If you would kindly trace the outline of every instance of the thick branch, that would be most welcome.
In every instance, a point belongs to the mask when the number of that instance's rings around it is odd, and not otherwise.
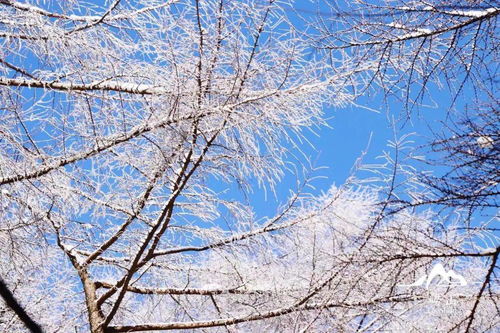
[[[8,288],[2,279],[0,277],[0,294],[9,308],[10,308],[16,313],[19,318],[32,333],[42,333],[42,329],[26,312],[21,305],[17,301],[12,293]]]
[[[173,120],[165,120],[150,124],[140,125],[126,135],[114,135],[102,140],[104,143],[93,149],[85,151],[49,164],[35,171],[27,172],[23,174],[17,174],[17,175],[0,178],[0,186],[3,185],[13,183],[19,181],[37,178],[57,169],[76,162],[90,158],[116,145],[126,142],[143,134],[172,124],[184,120],[188,120],[197,117],[193,115]]]
[[[231,289],[214,289],[192,288],[156,288],[144,287],[128,286],[127,291],[138,294],[149,295],[210,295],[233,294],[240,294],[244,295],[255,294],[271,294],[276,293],[272,290],[261,290],[257,289],[249,290],[233,288]],[[117,285],[106,282],[96,282],[96,286],[108,289],[114,288]]]
[[[11,86],[18,87],[39,88],[63,91],[112,91],[124,93],[144,95],[162,95],[171,93],[163,87],[146,84],[127,83],[108,80],[103,80],[86,84],[79,84],[71,82],[64,82],[36,80],[29,80],[25,79],[0,77],[0,86]]]
[[[345,308],[368,307],[376,306],[380,304],[413,302],[426,299],[426,296],[416,296],[397,295],[399,296],[380,298],[365,302],[357,302],[353,303],[341,302],[317,303],[312,303],[299,306],[293,306],[257,314],[247,316],[214,320],[191,322],[153,323],[138,325],[111,326],[107,328],[106,333],[128,332],[173,330],[180,330],[235,325],[241,323],[272,318],[296,312],[322,309],[329,308]],[[467,296],[457,296],[458,299],[471,298]]]
[[[439,35],[451,31],[455,31],[478,22],[490,19],[496,16],[500,13],[500,9],[494,8],[490,8],[482,12],[482,14],[474,16],[470,19],[460,23],[435,29],[436,30],[414,28],[415,31],[395,38],[379,39],[362,42],[350,42],[344,45],[338,46],[331,46],[325,48],[327,49],[343,49],[352,47],[367,46],[378,45],[390,43],[396,43],[420,38],[424,38]]]

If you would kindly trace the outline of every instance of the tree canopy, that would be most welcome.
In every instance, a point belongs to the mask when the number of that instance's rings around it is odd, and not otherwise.
[[[311,11],[290,0],[172,0],[32,1],[0,0],[0,275],[17,303],[0,302],[0,329],[7,332],[24,331],[27,320],[49,332],[238,331],[248,332],[493,331],[499,327],[498,230],[494,228],[498,206],[498,101],[496,95],[498,47],[496,31],[498,4],[482,1],[381,1],[374,4],[359,2],[311,1]],[[367,165],[360,161],[347,181],[319,194],[313,191],[314,169],[303,162],[301,146],[315,128],[327,125],[327,110],[357,105],[359,98],[369,93],[388,99],[395,98],[405,112],[394,114],[410,120],[436,87],[447,87],[452,94],[448,111],[450,118],[428,147],[429,163],[444,165],[444,171],[415,167],[410,139],[404,136],[391,142],[381,164]],[[261,217],[247,198],[257,191],[273,191],[290,172],[298,181],[289,185],[290,195],[272,216]],[[460,99],[468,99],[477,106],[466,111],[452,111]],[[358,170],[369,170],[371,178],[361,177]]]

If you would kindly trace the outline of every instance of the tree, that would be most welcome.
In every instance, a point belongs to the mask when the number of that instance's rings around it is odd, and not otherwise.
[[[460,97],[475,102],[479,100],[496,100],[497,68],[496,28],[497,18],[500,11],[497,1],[423,1],[417,0],[413,1],[399,0],[368,3],[363,1],[344,2],[328,1],[322,2],[328,5],[330,12],[323,13],[318,24],[319,34],[315,41],[317,47],[331,51],[334,55],[340,53],[361,65],[374,62],[378,65],[358,73],[371,84],[375,84],[389,95],[399,99],[407,111],[413,110],[421,104],[427,102],[428,91],[445,86],[452,91],[452,107]],[[471,91],[464,92],[464,87]]]
[[[377,66],[366,71],[355,72],[357,79],[363,79],[368,82],[361,94],[368,93],[371,86],[375,91],[384,90],[386,99],[395,98],[400,101],[406,113],[405,121],[411,120],[414,111],[426,104],[433,103],[440,108],[446,107],[442,100],[435,103],[432,91],[446,86],[451,93],[445,120],[439,123],[440,129],[430,123],[434,136],[428,145],[421,147],[420,151],[426,158],[425,163],[434,166],[435,173],[422,172],[422,164],[417,167],[392,167],[394,176],[399,171],[412,183],[405,195],[393,192],[399,185],[393,176],[383,207],[389,207],[389,214],[410,208],[416,210],[427,207],[441,214],[443,219],[455,218],[454,214],[461,212],[459,223],[455,228],[462,230],[486,230],[498,232],[494,224],[498,218],[498,125],[497,69],[498,50],[496,41],[497,19],[500,10],[496,1],[395,1],[368,2],[360,1],[345,3],[338,1],[326,1],[331,12],[321,12],[318,37],[314,40],[316,47],[330,51],[333,59],[339,55],[361,64],[368,62],[376,62]],[[489,263],[489,271],[482,285],[478,297],[495,284],[490,278],[496,275],[498,254],[494,254]],[[465,320],[473,321],[478,300]],[[466,331],[471,330],[471,324],[467,324]],[[423,156],[417,156],[420,163]]]
[[[469,222],[474,213],[479,212],[485,222],[482,227],[490,227],[491,222],[490,218],[495,218],[500,205],[498,201],[499,187],[498,159],[499,145],[499,110],[493,106],[487,105],[471,112],[466,112],[457,120],[452,120],[444,124],[440,133],[436,133],[434,141],[430,145],[430,151],[426,154],[435,158],[426,162],[431,164],[445,166],[445,171],[441,174],[424,174],[420,175],[421,180],[427,185],[429,191],[419,198],[418,202],[403,202],[407,206],[428,205],[439,206],[452,209],[459,208],[467,211],[466,227],[471,227]]]
[[[452,93],[447,118],[439,125],[443,130],[430,126],[435,133],[430,146],[434,154],[424,151],[424,156],[434,156],[433,164],[446,165],[447,169],[442,176],[420,174],[420,179],[431,191],[415,202],[405,201],[405,206],[430,204],[436,206],[468,208],[470,216],[477,208],[498,208],[498,174],[497,170],[498,132],[497,64],[496,29],[497,17],[500,11],[495,1],[393,1],[370,3],[358,1],[347,4],[335,1],[325,1],[331,11],[320,16],[319,35],[316,39],[316,47],[330,51],[333,58],[339,53],[357,63],[376,62],[378,66],[354,73],[368,81],[366,88],[374,86],[385,91],[386,96],[395,97],[402,102],[409,118],[411,112],[423,104],[431,102],[434,97],[429,91],[445,85]],[[440,101],[440,108],[447,107]]]
[[[131,2],[116,0],[94,5],[81,1],[55,2],[1,0],[0,5],[1,70],[0,175],[1,197],[0,241],[2,246],[0,273],[26,309],[47,331],[123,332],[164,330],[321,331],[354,331],[409,328],[490,329],[499,324],[491,309],[498,304],[498,291],[493,284],[499,248],[491,248],[496,236],[484,230],[467,230],[466,234],[442,222],[437,214],[404,209],[388,214],[397,191],[393,184],[403,164],[387,159],[390,171],[382,182],[366,185],[354,178],[322,195],[309,195],[307,175],[275,216],[258,220],[250,203],[235,191],[219,191],[220,187],[236,187],[245,195],[260,186],[272,190],[290,167],[306,130],[323,124],[324,105],[339,107],[352,102],[368,85],[365,74],[377,72],[379,60],[337,56],[334,67],[320,55],[310,56],[310,40],[304,37],[305,30],[288,11],[292,5],[286,1],[174,1],[146,0]],[[417,279],[438,257],[470,281],[481,279],[477,286],[426,289],[401,286]],[[21,331],[24,327],[5,306],[0,323],[5,331]],[[422,312],[434,314],[422,321]],[[396,153],[404,142],[396,142]]]

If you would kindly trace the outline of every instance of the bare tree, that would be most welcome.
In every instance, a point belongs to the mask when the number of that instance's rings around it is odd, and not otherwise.
[[[252,205],[238,193],[227,193],[218,189],[236,187],[245,195],[259,187],[272,190],[299,154],[303,131],[323,124],[323,106],[345,106],[367,87],[366,73],[378,73],[379,59],[338,58],[333,66],[322,57],[309,57],[310,45],[299,25],[287,15],[291,1],[159,1],[104,1],[104,7],[81,1],[4,1],[0,1],[0,120],[0,245],[0,274],[29,313],[48,331],[124,332],[169,330],[244,331],[363,331],[408,329],[487,330],[497,326],[498,292],[493,286],[499,250],[494,233],[484,230],[458,231],[432,212],[416,213],[407,208],[388,215],[390,199],[401,191],[396,182],[404,164],[387,156],[387,163],[379,169],[382,180],[366,186],[354,178],[318,197],[308,194],[309,177],[305,177],[274,217],[257,218]],[[466,278],[470,285],[415,288],[406,286],[424,273],[437,258]],[[6,331],[23,331],[23,326],[7,307],[0,305],[0,327]],[[394,82],[384,76],[379,82]],[[399,152],[403,141],[393,147]]]
[[[412,117],[412,111],[427,103],[431,102],[435,95],[432,91],[438,89],[451,92],[450,105],[443,105],[443,98],[438,105],[439,109],[450,107],[443,113],[447,118],[437,125],[431,124],[434,136],[428,146],[420,147],[428,165],[433,165],[434,173],[422,172],[422,164],[415,168],[395,165],[399,163],[397,150],[392,175],[403,174],[410,183],[397,181],[397,177],[393,176],[382,206],[388,207],[386,215],[410,208],[415,210],[429,208],[441,214],[443,218],[455,221],[457,230],[481,230],[498,231],[494,224],[498,218],[498,99],[497,95],[498,73],[498,47],[497,22],[500,9],[497,1],[396,1],[369,2],[359,1],[347,3],[339,1],[320,1],[319,34],[314,42],[317,48],[329,51],[333,60],[341,56],[357,63],[376,62],[377,66],[365,71],[355,72],[354,81],[362,79],[367,83],[359,94],[365,94],[371,88],[378,93],[381,87],[386,98],[396,98],[407,112],[404,121]],[[497,288],[491,279],[498,274],[497,254],[488,263],[488,273],[484,279],[476,302],[462,321],[451,329],[459,329],[459,325],[468,322],[464,328],[471,331],[480,295]],[[412,183],[403,191],[398,191],[398,186]],[[383,164],[382,169],[390,172],[390,168]],[[460,218],[456,219],[457,212],[461,212]],[[498,249],[498,243],[493,241],[494,246]],[[329,11],[324,10],[325,4]]]
[[[331,11],[323,10],[318,24],[319,34],[315,41],[318,48],[329,50],[335,59],[337,54],[342,53],[362,65],[367,62],[376,62],[377,66],[371,67],[369,71],[360,72],[366,81],[384,89],[386,94],[398,98],[403,104],[407,111],[411,111],[428,97],[434,96],[427,91],[443,87],[449,88],[453,94],[452,105],[456,104],[458,98],[495,99],[498,80],[497,67],[498,52],[497,19],[500,12],[497,1],[454,1],[440,0],[436,1],[404,0],[371,2],[359,1],[348,2],[328,0],[320,3]],[[467,94],[464,94],[464,88],[467,84]]]
[[[491,222],[487,217],[495,217],[500,206],[498,201],[500,176],[498,168],[499,162],[499,136],[500,132],[498,126],[500,120],[498,108],[490,105],[466,113],[457,120],[451,119],[444,124],[440,132],[435,133],[435,138],[427,152],[428,159],[426,163],[446,168],[440,173],[429,174],[421,173],[418,178],[430,189],[415,202],[407,201],[400,202],[408,206],[429,205],[453,208],[466,209],[468,223],[474,213],[481,213],[483,219]]]
[[[349,5],[335,1],[318,2],[331,10],[320,14],[319,35],[316,39],[316,46],[329,51],[334,58],[340,54],[360,64],[367,62],[376,62],[378,66],[355,72],[356,80],[363,79],[367,82],[361,94],[371,87],[383,88],[385,95],[398,97],[409,112],[435,96],[428,91],[445,87],[452,92],[451,106],[444,121],[438,124],[439,128],[431,124],[434,135],[430,142],[431,152],[423,152],[434,165],[446,166],[447,170],[441,174],[430,175],[420,174],[420,180],[431,190],[417,200],[403,200],[405,207],[428,204],[456,208],[466,208],[470,215],[478,208],[488,208],[496,215],[498,195],[498,126],[497,69],[498,65],[497,20],[500,9],[496,1],[383,1],[375,3],[356,1]],[[441,99],[438,106],[442,109],[447,107]]]

